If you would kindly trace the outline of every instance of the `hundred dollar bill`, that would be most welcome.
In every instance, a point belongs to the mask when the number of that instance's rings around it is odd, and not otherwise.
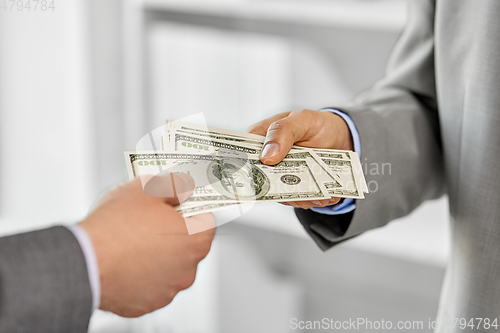
[[[327,149],[312,149],[320,158],[325,158],[342,159],[351,160],[352,162],[353,168],[357,182],[359,186],[365,194],[369,192],[364,176],[361,165],[359,156],[356,152],[350,151],[337,150]]]
[[[243,144],[256,148],[258,147],[262,147],[265,138],[263,136],[261,140],[257,140],[250,138],[230,136],[231,135],[225,135],[206,132],[193,132],[182,130],[171,129],[167,132],[164,132],[162,139],[163,144],[165,148],[167,147],[171,150],[175,150],[175,135],[179,134],[182,135],[187,135],[211,140],[215,140],[226,141],[226,143]]]
[[[369,193],[368,188],[364,176],[361,165],[359,156],[356,152],[348,151],[333,150],[319,149],[313,149],[316,154],[321,158],[344,159],[352,161],[353,168],[355,177],[359,187],[361,188],[364,193]]]
[[[331,171],[335,173],[341,178],[342,188],[342,195],[349,195],[353,197],[364,198],[363,192],[360,188],[357,181],[353,167],[353,162],[349,160],[326,158],[322,158],[325,163],[329,167]],[[332,188],[330,194],[333,196],[341,196],[335,192],[339,190]]]
[[[194,133],[207,134],[220,135],[237,138],[246,138],[250,140],[261,141],[262,143],[265,138],[264,136],[254,134],[245,132],[240,132],[232,130],[224,129],[211,126],[206,126],[195,124],[179,121],[174,121],[169,123],[171,124],[170,128],[176,130],[180,130],[189,132]]]
[[[172,136],[177,132],[188,133],[192,135],[208,137],[216,139],[222,139],[230,141],[243,142],[262,145],[266,137],[249,133],[240,132],[208,126],[199,125],[180,121],[167,121],[162,140],[165,149],[173,149],[172,144]]]
[[[191,134],[180,132],[175,132],[170,138],[171,149],[172,147],[174,151],[179,151],[192,153],[209,154],[213,153],[219,150],[225,150],[229,152],[242,153],[250,155],[258,156],[261,150],[261,146],[246,145],[241,142],[237,142],[221,140],[216,140],[201,136],[196,136]]]
[[[306,160],[311,168],[313,174],[316,179],[322,186],[326,190],[332,195],[347,198],[364,198],[363,192],[358,190],[358,184],[350,185],[349,189],[345,191],[343,189],[342,180],[336,172],[331,171],[329,167],[319,157],[314,158],[314,152],[304,148],[302,149],[293,149],[284,157],[283,161],[292,160]],[[180,152],[193,153],[193,151],[198,152],[210,153],[219,152],[225,155],[229,155],[233,152],[236,154],[246,153],[250,158],[259,159],[260,147],[252,148],[243,144],[224,141],[211,140],[186,134],[176,133],[173,139],[175,150]],[[344,179],[351,179],[344,175]],[[351,190],[354,185],[356,191]]]
[[[182,203],[174,208],[184,217],[188,217],[204,213],[210,212],[214,212],[216,211],[233,207],[240,205],[239,203],[226,203],[210,202],[205,203],[198,203],[194,204],[188,203]]]
[[[187,123],[188,122],[172,122],[169,131],[172,135],[177,132],[181,132],[193,135],[208,137],[212,139],[219,140],[233,141],[246,144],[261,145],[265,142],[265,136],[263,136],[245,132],[240,132],[213,127]],[[349,159],[353,159],[351,154],[355,153],[351,151],[335,149],[311,148],[318,154],[325,154],[321,157]],[[304,149],[307,147],[293,146],[295,148],[300,149]]]
[[[342,184],[346,177],[341,178],[334,170],[333,168],[329,167],[325,164],[324,160],[328,158],[335,159],[342,159],[351,162],[353,177],[355,180],[355,187],[365,193],[369,193],[360,162],[359,156],[356,152],[341,150],[328,150],[311,148],[306,148],[294,146],[291,151],[308,151],[314,158],[317,161],[326,169],[332,177]],[[353,197],[349,193],[353,193],[351,188],[343,197]],[[364,198],[364,194],[360,195],[352,198]],[[338,188],[336,192],[340,193]]]
[[[167,172],[182,172],[190,174],[194,179],[196,187],[191,197],[186,202],[209,202],[231,203],[255,201],[275,201],[282,202],[291,201],[328,199],[330,196],[313,175],[312,168],[306,160],[289,160],[283,161],[274,166],[265,165],[257,158],[242,158],[226,156],[208,155],[167,152],[125,152],[128,172],[130,178],[150,174],[154,175]]]
[[[175,150],[175,139],[169,140],[175,137],[175,134],[184,134],[192,136],[198,136],[213,140],[224,141],[227,143],[250,146],[255,148],[258,147],[262,147],[265,140],[264,136],[241,132],[229,131],[233,134],[224,133],[222,129],[211,128],[211,131],[194,130],[189,127],[187,123],[182,123],[183,125],[179,129],[172,125],[168,130],[168,135],[163,135],[166,143],[164,146]],[[308,149],[308,150],[312,149],[315,153],[322,157],[348,159],[352,159],[351,154],[355,153],[351,151],[343,150],[326,149],[318,148],[308,148],[294,145],[292,148],[302,150]],[[190,127],[202,127],[199,125],[194,125]],[[235,133],[239,133],[241,135],[236,135]],[[172,142],[172,146],[168,144]]]
[[[169,127],[168,134],[163,137],[169,144],[171,150],[180,151],[188,151],[188,148],[198,149],[199,154],[203,151],[214,151],[210,147],[210,141],[217,142],[218,148],[239,151],[243,151],[242,147],[245,147],[247,153],[254,154],[256,151],[260,153],[265,137],[253,134],[232,131],[182,122],[175,122]],[[368,193],[368,189],[364,177],[358,156],[355,152],[343,150],[327,149],[309,148],[297,146],[293,146],[292,151],[307,150],[322,167],[328,173],[338,182],[342,181],[324,164],[322,157],[327,158],[344,159],[351,160],[357,186],[363,193]],[[191,142],[179,142],[179,136],[184,138],[187,136],[191,138],[200,138],[199,143]],[[186,145],[180,148],[179,144]]]
[[[234,144],[250,146],[254,148],[261,148],[265,141],[265,137],[263,136],[241,132],[229,131],[234,134],[223,133],[223,129],[217,129],[216,132],[214,127],[209,131],[193,130],[184,123],[184,125],[177,128],[173,126],[169,127],[167,131],[164,132],[163,138],[165,143],[164,147],[170,147],[170,149],[175,150],[175,134],[181,134],[198,137],[202,137],[206,139],[224,141],[229,144]],[[350,159],[347,151],[334,151],[335,155],[335,158],[345,158]],[[304,147],[294,145],[292,148],[301,150],[308,149],[316,149]],[[325,151],[325,153],[332,153],[332,151]],[[238,133],[241,135],[236,135],[233,133]]]
[[[224,140],[256,145],[263,144],[265,140],[265,136],[263,136],[245,132],[240,132],[213,127],[209,126],[205,126],[178,121],[169,122],[170,126],[167,131],[174,135],[177,132],[181,132],[193,135],[209,137],[216,140]],[[353,159],[351,155],[355,152],[345,150],[316,148],[311,148],[318,154],[325,154],[323,157],[349,159]],[[306,147],[294,146],[294,148],[303,149]]]
[[[350,153],[349,151],[331,150],[313,148],[313,149],[318,156],[326,158],[345,159],[350,160],[351,158]]]
[[[355,176],[356,176],[361,188],[365,193],[369,193],[369,190],[366,182],[361,164],[361,160],[359,156],[356,152],[349,152],[352,157],[351,161],[353,161],[353,164],[355,172]]]

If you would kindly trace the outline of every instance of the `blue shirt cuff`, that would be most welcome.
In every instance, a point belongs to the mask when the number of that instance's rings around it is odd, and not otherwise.
[[[334,205],[323,207],[312,207],[311,210],[318,213],[329,215],[338,215],[347,213],[352,211],[356,208],[356,204],[355,199],[348,198],[339,203]],[[361,157],[361,145],[359,133],[352,119],[345,113],[335,109],[327,108],[320,111],[328,111],[338,115],[345,121],[349,128],[353,141],[354,151]]]
[[[352,211],[356,208],[355,199],[350,198],[346,198],[345,200],[340,203],[334,205],[323,207],[311,207],[310,209],[315,212],[328,215],[336,215],[345,214]]]

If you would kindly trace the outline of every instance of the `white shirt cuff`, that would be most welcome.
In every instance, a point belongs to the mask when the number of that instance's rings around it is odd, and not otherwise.
[[[92,242],[90,238],[86,232],[81,226],[77,225],[69,225],[65,227],[67,227],[73,234],[79,243],[85,258],[89,280],[92,294],[92,310],[97,309],[100,305],[100,292],[101,294],[100,279],[99,268],[96,255],[94,249]]]

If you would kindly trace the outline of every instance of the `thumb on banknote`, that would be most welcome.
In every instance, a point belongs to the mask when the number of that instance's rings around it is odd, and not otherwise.
[[[271,123],[268,128],[264,145],[260,157],[263,163],[271,165],[277,164],[285,157],[296,142],[303,140],[306,136],[311,126],[307,124],[311,122],[310,115],[306,112],[296,111],[290,113],[286,116]]]
[[[248,131],[252,133],[266,136],[263,148],[261,152],[260,158],[263,163],[270,165],[274,165],[280,162],[288,153],[293,145],[316,148],[353,150],[353,143],[349,128],[343,118],[333,113],[311,110],[301,110],[278,114],[259,122],[251,126]]]
[[[169,204],[176,205],[188,199],[191,195],[195,187],[194,179],[190,175],[183,173],[165,173],[161,174],[141,177],[141,182],[142,182],[144,191],[147,195],[155,197],[162,197]]]

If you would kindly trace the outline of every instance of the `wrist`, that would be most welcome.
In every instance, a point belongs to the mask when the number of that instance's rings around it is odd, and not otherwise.
[[[102,247],[106,247],[107,243],[102,239],[101,235],[107,233],[103,230],[98,229],[99,224],[94,219],[91,215],[84,220],[79,223],[79,226],[85,231],[93,245],[93,248],[95,256],[96,264],[98,268],[98,275],[94,278],[96,278],[99,285],[99,301],[98,308],[103,310],[107,310],[107,287],[103,280],[103,275],[106,270],[106,261],[103,254],[104,254],[110,250]]]
[[[332,136],[335,140],[331,144],[331,149],[351,150],[352,152],[354,149],[354,145],[353,140],[349,126],[343,118],[337,114],[330,112],[323,112],[327,118],[328,123],[331,123],[333,127],[330,133],[336,133]]]

